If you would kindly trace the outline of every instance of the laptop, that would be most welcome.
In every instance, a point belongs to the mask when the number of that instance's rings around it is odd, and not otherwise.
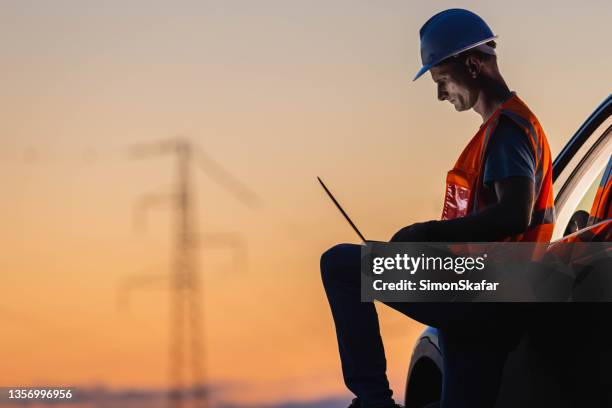
[[[367,241],[366,239],[356,226],[351,219],[343,209],[341,205],[338,202],[330,191],[320,177],[317,177],[317,179],[329,197],[346,220],[359,237],[364,243]]]

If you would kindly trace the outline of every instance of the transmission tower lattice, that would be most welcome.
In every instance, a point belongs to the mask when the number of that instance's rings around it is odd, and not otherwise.
[[[173,153],[176,157],[177,182],[174,193],[169,195],[145,197],[141,204],[147,205],[169,199],[173,205],[175,214],[173,227],[174,243],[170,281],[170,317],[169,368],[170,390],[168,397],[169,408],[185,408],[189,399],[199,408],[208,408],[210,404],[205,370],[204,357],[203,329],[204,325],[202,307],[203,290],[200,279],[198,254],[201,241],[209,240],[213,243],[233,246],[243,257],[246,252],[243,240],[235,234],[212,234],[208,236],[201,236],[197,229],[194,185],[191,171],[195,159],[201,165],[206,173],[221,184],[246,205],[253,208],[259,203],[259,198],[221,166],[195,147],[186,139],[178,138],[150,145],[135,146],[131,151],[138,156],[146,156],[154,154]],[[187,379],[185,363],[187,363],[191,376],[191,387],[186,387]],[[141,279],[135,282],[149,282]],[[186,389],[190,395],[186,396]]]

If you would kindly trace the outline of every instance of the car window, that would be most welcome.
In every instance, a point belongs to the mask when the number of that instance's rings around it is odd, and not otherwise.
[[[604,167],[599,174],[586,191],[581,198],[577,196],[578,205],[571,211],[572,215],[564,228],[563,236],[566,236],[577,231],[577,230],[587,227],[589,220],[590,212],[602,178],[604,175],[605,169]]]
[[[553,233],[552,240],[556,240],[568,234],[568,227],[572,222],[576,221],[578,225],[582,225],[586,222],[600,181],[612,152],[612,116],[609,116],[596,127],[591,130],[587,141],[578,149],[558,176],[554,182],[555,200],[555,206],[557,218]],[[584,212],[576,214],[579,210]]]
[[[605,170],[606,169],[602,169],[602,170],[582,198],[578,205],[574,210],[574,212],[580,210],[585,211],[589,213],[592,207],[593,202],[595,198],[601,180],[604,174]]]

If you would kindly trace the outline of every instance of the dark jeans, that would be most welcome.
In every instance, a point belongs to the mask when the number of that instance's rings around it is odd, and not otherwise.
[[[516,325],[515,310],[498,304],[440,303],[384,303],[390,307],[425,324],[438,328],[440,345],[444,362],[443,390],[441,408],[490,408],[495,404],[504,364],[510,351],[517,345],[522,330]],[[361,245],[340,244],[326,251],[321,258],[321,274],[335,324],[344,380],[346,385],[359,399],[363,408],[375,408],[389,406],[394,403],[386,374],[386,360],[374,303],[360,302],[360,275]]]

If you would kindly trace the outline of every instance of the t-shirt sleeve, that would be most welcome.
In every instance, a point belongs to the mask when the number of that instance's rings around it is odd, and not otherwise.
[[[502,115],[494,132],[491,136],[490,143],[484,167],[483,183],[489,185],[494,182],[509,177],[516,176],[529,178],[535,181],[535,159],[532,147],[523,129],[508,117]]]

